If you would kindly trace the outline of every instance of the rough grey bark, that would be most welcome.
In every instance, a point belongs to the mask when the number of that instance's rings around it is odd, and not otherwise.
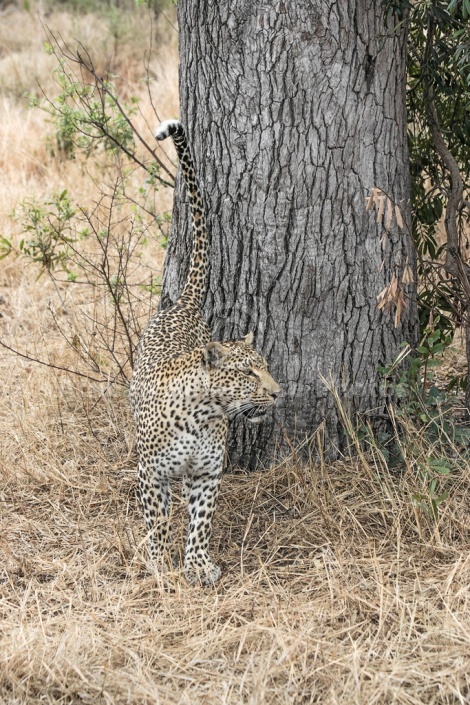
[[[383,228],[375,223],[375,212],[366,212],[364,200],[372,187],[380,187],[400,206],[406,224],[410,222],[409,178],[405,110],[405,35],[378,0],[302,0],[267,3],[256,0],[178,0],[180,43],[180,83],[181,119],[186,125],[206,203],[211,239],[211,267],[205,313],[217,340],[237,338],[253,329],[256,347],[266,355],[273,375],[284,389],[273,418],[259,427],[239,427],[231,445],[231,460],[251,466],[271,460],[275,449],[286,435],[294,443],[309,438],[324,421],[329,449],[342,448],[345,441],[334,400],[320,379],[331,375],[346,406],[352,413],[367,413],[373,426],[382,425],[388,399],[379,381],[377,367],[393,360],[403,340],[414,343],[417,335],[417,314],[413,286],[400,324],[395,330],[392,315],[376,309],[376,296],[409,261],[414,266],[414,253],[409,237],[395,226],[383,250],[381,243]],[[181,182],[175,192],[175,209],[164,280],[163,306],[176,299],[183,286],[190,249],[190,214]]]

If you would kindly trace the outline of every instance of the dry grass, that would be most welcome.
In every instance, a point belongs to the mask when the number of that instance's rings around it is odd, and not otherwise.
[[[0,473],[0,703],[193,704],[230,703],[453,704],[470,702],[470,630],[469,477],[458,462],[446,481],[452,493],[435,525],[411,498],[423,490],[423,483],[412,470],[401,477],[389,476],[378,456],[329,465],[322,463],[300,466],[292,462],[259,474],[225,476],[213,540],[213,550],[224,570],[216,588],[191,589],[177,571],[161,578],[151,575],[146,567],[145,533],[137,501],[133,429],[123,388],[104,391],[99,386],[1,352],[0,369],[2,383]],[[82,204],[94,193],[79,163],[58,164],[45,145],[49,127],[40,113],[27,111],[0,63],[3,121],[0,145],[1,178],[0,200],[1,232],[14,235],[15,224],[7,217],[13,206],[28,194],[44,195],[65,184]],[[72,355],[52,323],[48,306],[57,302],[55,290],[46,277],[34,283],[34,273],[19,261],[3,260],[0,277],[2,339],[9,343],[69,363]],[[39,71],[44,82],[52,66],[40,57],[40,34],[36,21],[24,12],[8,14],[9,28],[2,22],[0,30],[16,53],[18,70]],[[160,49],[161,67],[169,53],[175,76],[175,40],[168,38]],[[65,14],[53,14],[47,21],[71,32],[73,27]],[[128,75],[136,76],[136,36],[129,48]],[[173,519],[182,533],[186,511],[177,502]],[[162,113],[177,113],[175,85]],[[24,25],[32,28],[30,37],[15,39]]]

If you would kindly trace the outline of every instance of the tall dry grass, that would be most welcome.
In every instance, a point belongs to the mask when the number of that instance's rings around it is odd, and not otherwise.
[[[224,478],[212,549],[223,568],[223,577],[215,588],[190,588],[177,571],[159,578],[148,571],[144,527],[136,497],[134,434],[124,388],[106,389],[87,380],[0,351],[1,402],[0,407],[0,702],[11,705],[40,703],[257,704],[461,704],[470,702],[470,634],[469,479],[454,453],[452,473],[446,480],[452,492],[436,523],[412,499],[426,488],[414,467],[433,451],[408,429],[416,457],[409,459],[409,471],[399,477],[389,474],[378,450],[348,462],[299,464],[291,461],[260,474],[231,474]],[[17,237],[10,212],[25,196],[47,197],[54,188],[66,188],[79,203],[93,202],[96,190],[87,173],[103,174],[104,165],[59,162],[48,146],[54,128],[40,112],[27,110],[21,93],[34,88],[34,75],[51,91],[52,59],[42,52],[43,32],[35,14],[17,10],[0,19],[0,108],[3,116],[0,134],[0,233]],[[61,364],[73,365],[73,356],[51,319],[50,308],[60,309],[55,288],[46,276],[35,282],[35,270],[10,257],[0,263],[0,334],[8,344]],[[157,99],[164,117],[177,114],[176,38],[161,28],[155,67]],[[105,20],[98,15],[71,18],[67,13],[51,12],[46,22],[67,37],[79,36],[96,46],[104,61],[113,41]],[[122,41],[119,58],[124,82],[138,80],[146,22]],[[182,542],[186,510],[176,501],[174,519]],[[163,193],[162,209],[170,207],[171,193]],[[70,308],[76,299],[62,291]],[[156,243],[146,256],[158,255]]]

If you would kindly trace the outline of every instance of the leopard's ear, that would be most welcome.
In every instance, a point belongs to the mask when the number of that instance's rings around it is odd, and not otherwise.
[[[242,338],[242,342],[248,347],[252,347],[253,343],[254,335],[252,331],[250,331],[247,335]]]
[[[216,341],[212,341],[206,345],[203,351],[203,356],[204,362],[207,366],[212,367],[216,367],[220,366],[224,359],[229,353],[229,349],[222,344]]]

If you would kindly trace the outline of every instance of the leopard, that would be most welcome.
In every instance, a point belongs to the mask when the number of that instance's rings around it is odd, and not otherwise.
[[[209,271],[209,241],[202,196],[185,130],[180,120],[168,120],[160,124],[155,136],[159,142],[172,137],[191,206],[192,246],[188,273],[181,294],[172,306],[156,312],[150,319],[137,346],[130,387],[130,405],[136,428],[139,492],[147,533],[151,563],[157,572],[171,570],[174,564],[171,555],[172,532],[170,511],[173,482],[182,480],[188,507],[188,527],[183,559],[183,575],[190,585],[214,585],[221,577],[221,568],[210,558],[209,545],[225,461],[229,421],[242,416],[253,423],[261,422],[281,393],[280,387],[271,375],[266,360],[253,346],[254,333],[250,332],[237,340],[215,341],[202,313]]]

